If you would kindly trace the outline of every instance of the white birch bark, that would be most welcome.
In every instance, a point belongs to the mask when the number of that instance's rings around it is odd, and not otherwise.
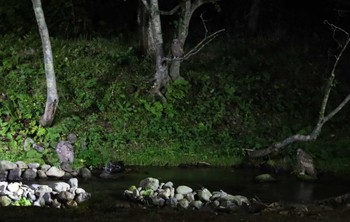
[[[58,96],[56,84],[56,79],[54,69],[52,52],[51,45],[49,37],[49,34],[41,4],[41,0],[32,0],[34,12],[38,26],[43,48],[44,62],[46,78],[47,88],[47,97],[46,102],[45,111],[43,115],[40,120],[40,124],[43,126],[49,126],[53,123],[55,113],[58,105]]]

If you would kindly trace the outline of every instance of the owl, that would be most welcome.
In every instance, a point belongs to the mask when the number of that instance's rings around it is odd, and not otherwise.
[[[183,56],[183,45],[181,41],[178,39],[177,38],[173,39],[173,40],[171,48],[172,54],[174,58],[179,58]]]
[[[313,177],[316,177],[316,170],[315,170],[312,157],[303,150],[302,149],[298,149],[297,151],[297,155],[298,167],[299,174],[306,174]]]

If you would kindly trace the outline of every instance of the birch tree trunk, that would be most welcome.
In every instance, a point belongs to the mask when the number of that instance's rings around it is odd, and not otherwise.
[[[41,0],[32,0],[34,12],[38,26],[43,48],[44,62],[46,78],[47,88],[47,95],[46,102],[45,111],[40,120],[40,124],[45,127],[51,125],[54,119],[55,114],[58,104],[59,98],[58,100],[58,95],[57,91],[55,74],[54,69],[52,52],[51,45],[49,37],[49,34],[41,4]]]
[[[218,1],[216,0],[194,0],[196,1],[189,0],[185,0],[181,3],[180,8],[180,12],[177,31],[177,35],[176,37],[181,43],[182,51],[184,51],[183,48],[187,38],[189,30],[189,26],[193,13],[201,6],[207,3],[214,2]],[[173,81],[181,77],[180,72],[181,60],[173,60],[171,63],[170,68],[169,75]]]
[[[139,46],[142,53],[148,56],[152,56],[155,54],[155,50],[153,36],[151,26],[151,22],[150,15],[143,3],[139,0],[138,11],[137,19],[138,25],[140,39],[139,37]]]

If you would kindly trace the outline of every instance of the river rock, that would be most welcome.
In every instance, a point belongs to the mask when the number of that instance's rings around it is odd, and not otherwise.
[[[33,169],[38,169],[40,165],[39,163],[29,163],[28,166],[28,168]]]
[[[79,173],[80,177],[84,178],[82,179],[87,179],[91,178],[92,175],[90,170],[88,168],[84,167],[82,168],[81,168]]]
[[[67,208],[77,208],[78,207],[78,203],[74,200],[68,200],[65,204]]]
[[[190,205],[196,208],[197,209],[198,209],[202,208],[203,204],[203,202],[199,200],[194,201],[190,202]]]
[[[145,179],[140,182],[140,187],[141,187],[146,190],[151,189],[155,191],[159,188],[159,180],[155,178],[149,177]]]
[[[164,206],[165,202],[165,199],[162,198],[158,196],[152,196],[151,199],[152,199],[152,203],[156,206]]]
[[[4,181],[1,181],[0,184],[0,196],[2,192],[5,191],[8,185],[8,182]]]
[[[91,198],[91,194],[86,192],[85,191],[80,193],[80,191],[78,194],[77,192],[79,188],[76,190],[77,195],[76,193],[76,195],[74,200],[78,203],[80,203],[84,202],[89,199]]]
[[[17,168],[17,164],[11,162],[6,160],[1,160],[0,163],[0,171],[5,170],[12,170],[16,168]]]
[[[42,179],[46,179],[47,177],[46,173],[42,170],[41,169],[37,171],[37,174],[38,178]]]
[[[18,168],[11,169],[9,172],[7,179],[10,181],[20,181],[22,180],[21,175],[21,169],[17,167]]]
[[[198,195],[200,200],[207,202],[209,201],[211,196],[213,195],[211,193],[208,189],[204,188],[203,189],[198,191]]]
[[[22,178],[25,180],[34,180],[37,176],[37,174],[35,170],[31,168],[27,169],[26,169],[22,175]]]
[[[54,184],[53,183],[52,189],[57,192],[68,191],[69,191],[71,187],[70,186],[68,183],[62,182],[58,182]]]
[[[0,181],[7,181],[8,171],[6,170],[0,170]]]
[[[192,192],[193,191],[192,188],[189,187],[184,185],[181,185],[176,188],[176,192],[179,194],[181,194],[185,195]]]
[[[64,203],[65,203],[70,200],[73,200],[74,198],[74,194],[71,193],[67,191],[63,191],[59,193],[57,197],[59,201],[59,202]]]
[[[73,178],[73,176],[70,172],[66,172],[66,170],[63,176],[63,177],[60,178],[63,180],[67,180]]]
[[[184,195],[182,194],[177,193],[176,195],[175,193],[175,197],[178,201],[184,198]]]
[[[25,162],[21,161],[17,161],[16,164],[19,168],[23,169],[27,169],[28,167],[28,166]]]
[[[4,206],[9,206],[11,203],[12,202],[10,198],[6,196],[0,196],[0,206],[6,207]]]
[[[248,201],[247,197],[239,195],[235,195],[227,194],[227,195],[220,198],[221,202],[222,200],[225,201],[229,201],[234,203],[238,205],[238,206],[242,206],[242,204],[250,205],[249,204],[249,199]]]
[[[174,208],[177,206],[178,202],[178,200],[176,198],[172,197],[173,198],[169,198],[167,201],[167,204]]]
[[[169,181],[170,182],[165,183],[162,188],[173,188],[173,182]]]
[[[75,194],[75,192],[78,187],[78,179],[76,178],[72,178],[70,179],[69,179],[68,183],[70,186],[70,192],[74,194]]]
[[[171,189],[169,188],[165,188],[163,191],[163,189],[158,192],[160,197],[164,198],[165,199],[169,199],[171,195]]]
[[[253,179],[257,182],[262,183],[276,182],[276,179],[269,174],[261,174],[257,176]]]
[[[51,206],[54,208],[61,208],[61,204],[62,205],[57,199],[54,199],[52,202]]]
[[[50,168],[46,173],[46,175],[51,177],[55,177],[59,178],[64,176],[65,172],[62,170],[54,166]]]
[[[178,203],[179,206],[185,209],[187,209],[189,205],[189,201],[188,200],[184,198],[184,199],[179,200]]]
[[[17,182],[13,182],[15,183],[9,183],[7,187],[7,191],[8,190],[11,192],[17,192],[20,187],[21,184]]]
[[[41,170],[46,173],[51,167],[50,165],[46,164],[45,164],[41,166],[40,169]]]

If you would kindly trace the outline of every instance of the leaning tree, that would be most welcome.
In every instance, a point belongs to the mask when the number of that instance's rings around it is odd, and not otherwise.
[[[40,120],[40,124],[43,126],[50,126],[53,122],[59,99],[58,98],[56,83],[56,79],[54,69],[52,52],[48,29],[46,23],[41,3],[41,0],[32,0],[34,10],[36,19],[38,26],[42,44],[44,59],[44,64],[46,77],[47,91],[47,95],[46,102],[45,111]]]
[[[296,134],[288,137],[281,141],[274,143],[266,148],[258,150],[247,149],[249,157],[253,158],[257,158],[266,156],[273,153],[277,153],[284,149],[290,144],[297,142],[303,142],[316,140],[320,134],[323,126],[332,118],[349,102],[350,98],[350,94],[345,97],[336,107],[327,114],[326,111],[331,91],[334,86],[334,84],[336,73],[340,60],[348,46],[350,42],[350,37],[349,33],[342,29],[336,26],[325,21],[325,24],[329,25],[333,31],[333,35],[334,37],[336,32],[342,32],[346,37],[345,43],[336,42],[339,44],[340,52],[334,56],[335,60],[326,85],[320,109],[318,116],[318,120],[314,128],[310,133],[306,135],[300,134]]]

